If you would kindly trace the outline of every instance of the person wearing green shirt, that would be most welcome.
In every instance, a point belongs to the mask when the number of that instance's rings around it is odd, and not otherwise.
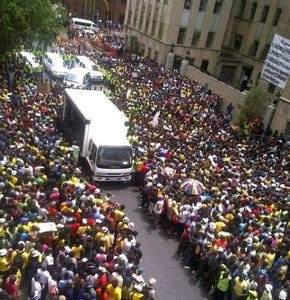
[[[225,299],[228,294],[230,283],[230,282],[232,278],[227,268],[222,268],[222,270],[218,279],[216,287],[214,294],[214,299],[217,300],[221,299],[221,300]]]

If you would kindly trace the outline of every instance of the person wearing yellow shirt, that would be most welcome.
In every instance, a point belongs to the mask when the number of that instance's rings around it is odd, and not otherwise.
[[[91,227],[88,224],[87,226],[87,221],[88,220],[84,219],[82,221],[83,226],[82,224],[78,229],[77,233],[80,237],[84,234],[89,233],[93,232],[92,231]]]
[[[102,230],[98,232],[95,237],[95,241],[101,246],[105,247],[107,251],[110,248],[111,244],[110,245],[110,240],[107,233],[108,233],[108,228],[104,226],[100,229]]]
[[[75,244],[75,245],[72,246],[71,251],[73,252],[74,256],[76,259],[80,259],[82,254],[84,251],[84,249],[82,245],[81,245],[79,241],[78,240]]]
[[[122,298],[122,290],[118,285],[118,281],[116,280],[113,281],[108,285],[106,290],[108,294],[108,300],[121,300]]]
[[[7,258],[7,253],[8,253],[6,249],[1,249],[0,252],[0,276],[4,274],[5,272],[9,270],[10,266],[10,264]]]
[[[274,249],[272,249],[269,254],[268,252],[265,256],[265,258],[267,262],[267,268],[270,269],[271,269],[272,266],[274,262],[276,254]]]
[[[121,221],[122,219],[125,215],[124,211],[125,207],[126,206],[122,205],[120,207],[114,210],[114,218],[116,221],[117,222]]]
[[[235,277],[234,282],[233,288],[234,294],[237,297],[235,298],[240,298],[244,296],[245,296],[248,287],[248,283],[245,279],[245,277],[242,273],[242,275],[238,276]]]
[[[133,300],[143,300],[144,298],[144,294],[142,292],[142,286],[138,285],[136,285],[133,287],[133,291],[130,294],[130,299]]]
[[[29,255],[28,254],[25,250],[25,243],[21,241],[18,244],[18,249],[17,249],[14,251],[13,252],[11,258],[12,265],[16,266],[17,268],[21,270],[25,270],[28,264]]]

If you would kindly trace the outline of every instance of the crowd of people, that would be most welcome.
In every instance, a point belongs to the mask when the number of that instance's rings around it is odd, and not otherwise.
[[[205,287],[215,299],[224,299],[228,297],[235,299],[287,299],[289,292],[289,261],[290,257],[289,244],[289,209],[290,199],[289,190],[290,144],[283,136],[259,138],[251,137],[251,133],[241,132],[238,126],[232,123],[232,108],[228,107],[225,114],[222,110],[222,99],[208,88],[179,75],[176,71],[167,70],[150,59],[133,54],[117,59],[99,57],[99,62],[103,67],[110,90],[109,95],[130,119],[130,127],[129,138],[135,149],[136,161],[135,183],[141,187],[141,200],[140,207],[152,220],[154,227],[162,226],[171,236],[181,237],[177,253],[184,264]],[[187,179],[200,182],[205,189],[201,192],[185,192],[182,188],[182,183]]]
[[[83,173],[78,161],[78,147],[69,143],[62,131],[61,115],[63,95],[61,85],[52,83],[51,88],[43,94],[38,92],[35,77],[28,73],[23,62],[13,56],[1,64],[0,77],[0,232],[0,299],[31,299],[35,300],[46,299],[89,300],[154,299],[156,279],[152,278],[147,281],[143,278],[140,263],[142,255],[134,223],[129,220],[123,205],[112,200],[110,194],[105,194]]]
[[[68,54],[86,54],[97,60],[105,74],[109,97],[128,115],[130,122],[129,138],[134,148],[136,173],[133,181],[140,189],[140,209],[149,216],[155,228],[162,227],[172,236],[180,238],[177,253],[187,269],[191,270],[215,299],[233,298],[255,300],[287,299],[289,292],[289,171],[290,161],[289,142],[282,136],[275,138],[253,139],[240,132],[238,126],[231,124],[232,108],[222,111],[222,99],[207,88],[159,65],[153,61],[134,54],[113,58],[93,51],[83,37],[76,42],[72,39],[54,48]],[[62,87],[55,83],[47,95],[37,92],[35,79],[18,59],[1,66],[0,119],[0,292],[3,299],[18,299],[21,291],[30,299],[99,299],[119,300],[154,299],[156,279],[152,278],[145,282],[140,265],[142,254],[134,225],[125,214],[123,205],[113,201],[84,175],[78,161],[78,154],[62,133],[61,111],[62,107]],[[201,183],[204,188],[203,192],[185,192],[181,186],[186,179],[192,179]]]

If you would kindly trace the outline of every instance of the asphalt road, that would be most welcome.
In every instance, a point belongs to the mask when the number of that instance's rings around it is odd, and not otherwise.
[[[125,205],[127,214],[132,222],[134,222],[136,230],[139,232],[138,239],[142,245],[143,256],[141,265],[144,270],[144,276],[146,280],[152,277],[157,278],[157,300],[191,300],[208,299],[195,281],[191,273],[183,268],[183,264],[179,260],[175,253],[178,243],[176,240],[170,239],[160,230],[153,230],[151,226],[143,215],[138,209],[138,203],[137,201],[138,193],[133,190],[133,188],[121,183],[117,183],[113,184],[103,184],[102,189],[114,195],[114,200]]]

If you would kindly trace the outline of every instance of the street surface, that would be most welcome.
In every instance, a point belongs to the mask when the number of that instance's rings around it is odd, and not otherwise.
[[[198,300],[207,298],[201,289],[195,281],[191,272],[184,270],[183,265],[175,254],[178,245],[178,241],[168,238],[164,232],[160,230],[153,230],[151,225],[138,209],[138,201],[137,203],[138,192],[133,191],[133,187],[121,183],[105,184],[100,185],[104,191],[109,192],[114,195],[113,200],[125,205],[127,214],[132,222],[134,222],[135,227],[139,234],[136,238],[140,241],[143,254],[141,266],[144,268],[144,277],[146,281],[151,277],[157,278],[157,286],[156,288],[158,300]]]

